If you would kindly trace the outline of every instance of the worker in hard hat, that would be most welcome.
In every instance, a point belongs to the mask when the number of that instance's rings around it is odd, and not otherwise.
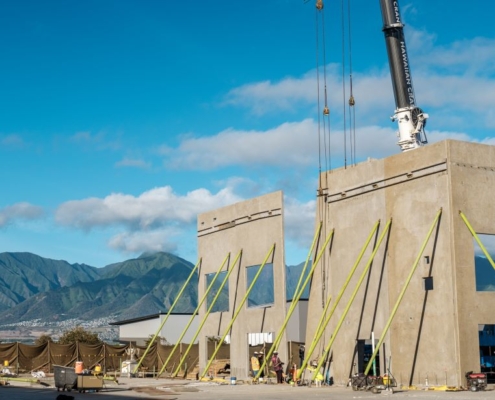
[[[308,367],[307,369],[312,372],[312,379],[311,379],[314,383],[316,387],[321,387],[321,384],[324,379],[321,370],[317,370],[317,366],[318,364],[316,360],[314,360]]]
[[[256,377],[259,371],[260,367],[259,361],[258,352],[254,351],[253,355],[250,360],[251,366],[251,370],[254,378],[255,377]]]
[[[284,364],[280,359],[278,355],[278,351],[274,351],[273,354],[271,361],[272,367],[275,372],[277,376],[277,383],[280,384],[284,383],[283,378],[283,364]]]

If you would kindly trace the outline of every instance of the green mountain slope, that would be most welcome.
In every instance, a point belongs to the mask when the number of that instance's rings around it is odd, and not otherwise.
[[[69,287],[58,288],[34,295],[20,304],[1,313],[0,318],[4,323],[36,319],[42,317],[46,320],[62,320],[71,318],[94,319],[111,316],[129,318],[155,313],[169,308],[193,268],[192,264],[180,258],[167,253],[155,253],[102,268],[99,272],[99,279],[88,282],[78,282]],[[185,291],[175,310],[179,312],[193,311],[197,301],[197,279],[192,279]]]
[[[96,268],[83,264],[71,264],[62,260],[54,260],[48,259],[29,253],[10,253],[0,253],[0,312],[8,309],[39,293],[73,285],[78,282],[92,282],[100,277],[100,271]]]

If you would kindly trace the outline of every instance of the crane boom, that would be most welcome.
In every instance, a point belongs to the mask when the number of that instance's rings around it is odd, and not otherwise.
[[[419,147],[427,143],[426,137],[424,129],[428,115],[421,110],[416,104],[405,40],[398,1],[399,0],[380,0],[381,9],[383,21],[383,30],[385,37],[396,107],[395,114],[390,118],[394,121],[398,121],[399,129],[398,134],[399,140],[398,144],[402,151],[408,151]]]

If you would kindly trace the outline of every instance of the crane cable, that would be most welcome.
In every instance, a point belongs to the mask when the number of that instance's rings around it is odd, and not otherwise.
[[[342,84],[343,106],[344,158],[344,168],[347,168],[347,141],[349,140],[350,150],[350,160],[351,164],[356,164],[356,127],[355,100],[353,92],[353,81],[352,58],[351,0],[347,0],[347,36],[349,64],[349,98],[346,103],[347,92],[345,79],[346,71],[346,34],[345,26],[346,20],[345,5],[344,0],[341,0],[342,49]],[[326,171],[331,170],[331,151],[330,140],[331,136],[330,111],[328,104],[327,79],[326,68],[326,49],[325,38],[324,7],[323,0],[316,0],[316,65],[317,87],[317,106],[320,111],[320,78],[319,49],[320,45],[319,36],[320,31],[319,24],[319,16],[321,13],[321,25],[323,64],[324,105],[323,112],[323,119],[322,121],[318,110],[319,168],[319,180],[318,195],[323,196],[322,185],[322,176],[321,172],[322,166],[322,135],[323,137],[323,147]],[[325,304],[328,290],[327,280],[330,274],[326,274],[325,267],[330,265],[325,261],[325,254],[321,264],[321,284],[322,308]],[[320,216],[323,216],[324,220],[328,221],[327,216],[328,208],[325,201],[320,201]],[[347,133],[347,116],[349,119],[349,139]],[[346,110],[346,104],[347,102],[349,108],[348,117]],[[320,343],[320,348],[325,341],[325,336]],[[321,133],[323,124],[323,136]],[[329,176],[325,173],[325,179]],[[325,181],[325,187],[329,186]],[[325,228],[329,224],[324,224]]]
[[[348,35],[349,67],[349,80],[350,94],[348,103],[349,105],[350,132],[351,138],[350,137],[351,144],[351,161],[355,166],[356,162],[356,126],[355,103],[355,99],[353,93],[353,80],[352,57],[352,35],[351,20],[352,22],[351,13],[351,0],[348,0]]]
[[[315,42],[316,40],[316,85],[317,103],[318,113],[317,111],[318,119],[318,195],[322,195],[321,170],[321,129],[320,106],[320,69],[318,53],[319,44],[318,31],[318,11],[316,13],[315,29],[316,35]],[[318,3],[323,0],[318,0],[316,3],[316,8],[318,9]],[[320,6],[323,8],[323,5]]]
[[[346,107],[346,95],[345,72],[346,68],[345,57],[345,21],[344,4],[344,0],[341,0],[341,36],[341,46],[342,68],[342,87],[343,109],[343,118],[344,152],[344,168],[347,168],[347,129],[346,122],[347,124]]]
[[[347,0],[347,28],[348,26],[347,36],[349,63],[349,98],[346,103],[346,85],[345,79],[346,65],[346,48],[345,44],[346,42],[345,25],[346,21],[345,4],[345,0],[341,0],[341,17],[342,39],[342,85],[343,107],[344,151],[344,167],[347,168],[347,144],[349,141],[350,153],[350,163],[355,165],[356,161],[355,108],[355,99],[353,93],[352,59],[351,10],[351,0]],[[347,116],[349,119],[349,136],[347,133]],[[348,117],[346,114],[346,104],[347,102],[349,109]]]
[[[315,27],[316,41],[316,67],[317,89],[318,126],[319,148],[319,194],[321,194],[322,184],[321,180],[322,162],[322,147],[325,163],[325,170],[331,169],[330,140],[330,110],[328,106],[327,89],[326,59],[325,44],[324,16],[323,9],[324,7],[323,0],[317,0],[316,3]],[[319,15],[321,14],[322,45],[323,53],[323,75],[324,95],[323,120],[320,116],[320,107],[321,103],[320,98],[320,69],[319,56],[320,46],[319,35],[320,31],[319,22]],[[323,124],[323,134],[321,133],[322,129]]]
[[[324,98],[323,121],[325,152],[325,163],[326,171],[329,169],[330,155],[330,111],[328,105],[327,80],[326,67],[327,67],[326,60],[325,24],[323,8],[323,3],[322,0],[319,4],[317,1],[317,9],[321,15],[322,25],[322,41],[323,63],[324,87]],[[324,252],[322,262],[320,267],[322,276],[322,308],[325,304],[327,285],[326,286],[325,260],[325,254]],[[323,214],[326,221],[326,213],[327,207],[324,205],[324,212]],[[324,235],[327,236],[327,224],[325,224],[325,230]],[[328,147],[327,144],[327,131],[328,133]],[[328,122],[328,130],[327,126],[326,122]],[[324,175],[327,176],[327,171]]]
[[[321,177],[321,143],[323,135],[323,145],[325,162],[325,180],[327,179],[327,172],[331,167],[330,135],[331,131],[330,116],[330,110],[328,105],[326,52],[324,8],[323,0],[316,0],[316,62],[317,84],[318,106],[318,124],[319,146],[319,188],[318,192],[319,196],[323,196]],[[319,61],[320,45],[319,36],[320,32],[319,23],[319,18],[321,14],[321,26],[323,66],[324,105],[323,110],[323,134],[321,136],[320,111],[320,68]],[[322,261],[320,266],[321,282],[321,292],[322,308],[325,308],[328,289],[327,281],[329,274],[327,274],[325,269],[327,265],[326,256],[326,251],[322,256]],[[326,201],[319,201],[320,207],[319,214],[324,221],[328,222]],[[327,237],[328,223],[324,223],[324,227],[323,237]],[[328,183],[325,182],[325,187],[328,187]]]

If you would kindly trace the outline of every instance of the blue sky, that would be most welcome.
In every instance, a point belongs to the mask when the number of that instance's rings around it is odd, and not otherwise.
[[[305,260],[314,230],[315,195],[319,165],[316,53],[322,68],[322,34],[317,35],[314,1],[293,0],[207,1],[109,0],[101,1],[12,1],[0,0],[0,174],[3,189],[0,198],[0,251],[29,251],[45,257],[102,266],[155,250],[170,251],[193,262],[196,258],[196,214],[277,190],[285,191],[286,263],[293,264]],[[401,6],[417,102],[430,116],[426,129],[430,143],[448,138],[495,144],[495,33],[492,22],[495,2],[475,0],[468,3],[461,1],[401,0]],[[353,82],[356,103],[356,159],[379,158],[398,153],[394,124],[389,119],[395,108],[388,67],[378,0],[351,0],[351,22]],[[343,138],[341,1],[326,1],[324,10],[326,75],[331,119],[331,169],[343,166]],[[350,73],[347,60],[343,75]]]

